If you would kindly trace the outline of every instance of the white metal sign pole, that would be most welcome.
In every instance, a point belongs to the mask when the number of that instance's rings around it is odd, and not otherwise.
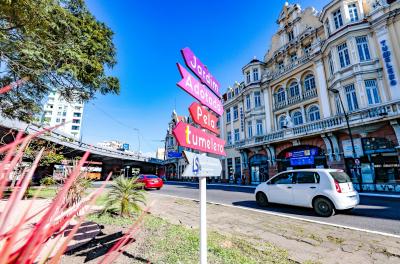
[[[207,182],[205,176],[201,176],[199,177],[200,199],[200,263],[203,264],[207,264],[207,236],[206,221],[207,223],[206,216],[206,186]]]

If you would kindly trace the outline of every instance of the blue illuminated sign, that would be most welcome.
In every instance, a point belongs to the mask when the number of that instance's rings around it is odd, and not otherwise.
[[[390,85],[392,86],[396,86],[397,84],[396,76],[391,61],[391,52],[389,49],[389,48],[386,43],[386,40],[383,40],[379,43],[381,44],[382,54],[386,68]]]
[[[301,157],[291,158],[290,161],[290,165],[293,166],[311,165],[315,164],[314,163],[314,156],[309,156],[305,157]]]
[[[168,158],[180,158],[182,157],[182,153],[178,152],[170,151],[168,151],[167,156],[168,154]]]

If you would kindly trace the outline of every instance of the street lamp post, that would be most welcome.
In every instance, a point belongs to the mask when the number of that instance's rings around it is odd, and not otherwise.
[[[338,95],[342,109],[345,119],[349,135],[351,143],[352,149],[353,164],[353,168],[355,173],[355,175],[358,181],[360,190],[362,191],[362,186],[361,181],[358,175],[358,169],[354,167],[356,156],[357,158],[356,153],[353,137],[351,129],[349,122],[349,116],[344,107],[344,106],[339,90],[332,88],[330,88],[329,91],[333,93]]]

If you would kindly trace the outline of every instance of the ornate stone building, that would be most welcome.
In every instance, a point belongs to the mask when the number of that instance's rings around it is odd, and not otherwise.
[[[271,40],[271,45],[262,62],[254,59],[242,69],[244,81],[236,84],[224,94],[225,113],[220,123],[227,143],[226,150],[228,156],[223,162],[226,180],[232,175],[254,184],[264,181],[278,172],[289,169],[320,167],[345,169],[352,177],[356,188],[371,191],[400,191],[399,156],[397,149],[400,141],[400,130],[398,122],[400,115],[400,44],[400,1],[352,0],[335,0],[328,2],[321,11],[310,8],[303,9],[297,4],[285,4],[277,20],[279,28]]]

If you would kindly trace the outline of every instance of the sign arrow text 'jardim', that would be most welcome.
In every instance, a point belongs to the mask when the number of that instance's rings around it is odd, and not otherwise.
[[[220,99],[221,95],[219,91],[220,89],[220,85],[218,81],[214,78],[208,70],[206,66],[199,60],[189,48],[185,48],[181,50],[182,54],[186,64],[201,81],[203,83],[209,87]]]
[[[198,100],[204,105],[208,107],[220,116],[223,114],[223,107],[220,99],[205,86],[201,82],[196,79],[183,67],[178,63],[177,64],[178,68],[183,79],[177,83],[177,85]]]
[[[173,130],[173,134],[178,142],[180,146],[201,151],[205,152],[219,155],[226,156],[224,148],[225,141],[213,135],[207,133],[201,130],[183,122],[179,122],[177,126]]]

